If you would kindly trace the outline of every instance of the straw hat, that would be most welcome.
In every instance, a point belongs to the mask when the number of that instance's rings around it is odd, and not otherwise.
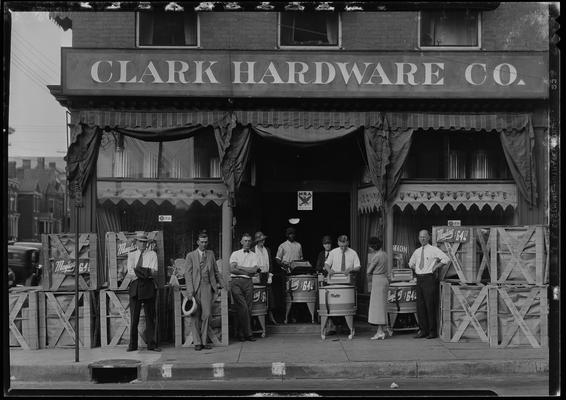
[[[149,240],[147,236],[146,235],[142,233],[137,233],[135,239],[137,241],[142,241],[147,242]]]
[[[183,315],[188,316],[189,316],[193,315],[196,311],[197,307],[197,303],[194,298],[190,299],[189,300],[186,296],[183,300],[182,305],[182,309]]]
[[[259,231],[255,233],[255,240],[253,241],[258,242],[262,240],[264,240],[269,236],[266,236],[260,231]]]

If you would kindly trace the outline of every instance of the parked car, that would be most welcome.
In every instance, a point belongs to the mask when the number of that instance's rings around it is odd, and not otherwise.
[[[42,266],[39,262],[40,258],[40,250],[34,247],[10,245],[8,247],[8,274],[10,287],[18,285],[33,286],[39,285],[41,278]]]
[[[37,248],[40,252],[42,249],[42,243],[40,242],[13,242],[15,243],[11,243],[16,246],[29,247]]]

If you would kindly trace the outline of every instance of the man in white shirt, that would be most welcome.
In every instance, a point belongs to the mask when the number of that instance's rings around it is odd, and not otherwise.
[[[158,262],[156,252],[151,249],[146,249],[146,245],[148,241],[147,236],[141,234],[136,236],[136,243],[137,249],[128,253],[127,266],[128,272],[128,276],[132,279],[128,288],[130,300],[131,325],[130,332],[130,342],[127,351],[134,351],[138,349],[138,327],[142,304],[144,309],[146,325],[144,333],[144,338],[146,341],[148,350],[157,351],[162,351],[157,345],[155,334],[155,300],[157,285],[153,278],[158,273]]]
[[[357,252],[349,247],[349,241],[347,235],[340,235],[337,240],[338,246],[337,248],[330,250],[324,264],[324,269],[327,273],[328,278],[337,273],[342,273],[346,275],[360,270],[361,264]],[[343,317],[329,317],[327,324],[329,327],[328,334],[333,334],[335,331],[335,326],[339,326]],[[353,335],[351,330],[351,335]]]
[[[261,231],[255,232],[255,239],[254,241],[256,244],[252,250],[256,255],[258,259],[258,266],[261,270],[261,273],[252,278],[253,284],[266,284],[266,288],[268,296],[269,306],[268,316],[271,322],[276,326],[277,322],[274,317],[273,312],[275,306],[273,292],[271,287],[273,274],[272,272],[271,253],[269,248],[265,246],[265,241],[267,237]],[[268,278],[262,283],[260,277],[263,273]]]
[[[348,247],[349,243],[348,237],[345,234],[338,237],[338,247],[330,251],[323,268],[327,271],[329,277],[337,273],[349,274],[356,271],[359,271],[361,267],[360,261],[356,251]]]
[[[449,257],[438,248],[429,244],[430,236],[427,230],[421,230],[419,233],[419,240],[421,247],[415,250],[409,261],[409,267],[415,271],[417,279],[416,291],[417,313],[420,330],[415,337],[432,339],[438,337],[437,329],[438,285],[435,271],[450,262]]]
[[[252,277],[259,273],[260,271],[256,254],[249,250],[253,239],[249,233],[243,233],[241,240],[242,249],[233,252],[230,258],[231,291],[237,316],[236,333],[240,341],[253,341],[257,340],[253,336],[251,328],[251,311],[253,303],[253,286]]]
[[[295,240],[296,232],[293,227],[289,227],[286,231],[287,240],[280,245],[277,252],[276,257],[277,262],[284,271],[290,272],[290,266],[293,261],[298,261],[303,259],[302,248],[301,244]]]

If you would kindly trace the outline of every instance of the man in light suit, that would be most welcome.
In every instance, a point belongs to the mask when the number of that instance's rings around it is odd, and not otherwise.
[[[187,298],[197,301],[198,306],[196,311],[191,317],[193,338],[196,351],[213,348],[207,343],[208,335],[209,321],[211,314],[212,304],[218,294],[220,288],[224,286],[221,276],[218,269],[213,251],[206,249],[208,242],[208,237],[205,231],[199,234],[197,242],[198,248],[187,254],[185,261],[185,277],[186,289],[185,294]]]

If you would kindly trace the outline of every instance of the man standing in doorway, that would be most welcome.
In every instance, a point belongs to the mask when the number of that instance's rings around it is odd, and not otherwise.
[[[289,227],[286,231],[287,240],[280,245],[277,252],[276,257],[277,262],[284,271],[290,272],[290,266],[293,261],[298,261],[303,259],[302,248],[301,244],[295,240],[296,232],[293,227]]]
[[[328,277],[332,277],[335,273],[341,273],[347,275],[360,270],[361,264],[357,252],[349,247],[349,238],[345,235],[340,235],[337,241],[338,247],[330,251],[324,265],[324,267]],[[343,317],[331,317],[328,319],[332,322],[329,328],[329,334],[333,333],[334,329],[332,325],[339,325]]]
[[[294,261],[299,261],[303,259],[302,248],[301,244],[295,240],[296,234],[295,228],[289,226],[286,231],[287,240],[279,245],[275,260],[279,266],[286,274],[290,274],[291,270],[291,263]],[[285,288],[287,284],[287,279],[283,276],[283,284],[281,290],[277,294],[281,299],[286,299]],[[296,322],[296,318],[292,316],[291,321]],[[284,303],[284,309],[288,306]],[[287,319],[287,315],[285,316],[285,323]]]
[[[198,236],[197,244],[199,248],[187,254],[185,261],[185,280],[186,286],[185,297],[198,303],[197,311],[191,317],[193,337],[196,351],[213,348],[207,342],[208,337],[209,321],[211,314],[213,301],[215,300],[219,290],[222,286],[222,278],[218,270],[213,251],[206,249],[208,242],[208,237],[206,232],[202,231]]]
[[[132,280],[129,285],[130,309],[131,317],[130,342],[127,351],[136,351],[138,348],[138,327],[142,304],[144,309],[146,326],[143,337],[147,344],[148,350],[155,351],[162,351],[157,345],[155,337],[155,321],[156,317],[155,308],[155,301],[157,285],[152,277],[158,272],[158,265],[156,252],[151,249],[145,249],[149,238],[142,234],[138,234],[135,238],[137,249],[128,254],[127,264],[128,274]]]
[[[257,255],[250,250],[252,242],[251,234],[243,233],[241,240],[242,249],[233,252],[230,257],[231,289],[232,296],[237,315],[236,328],[236,334],[240,341],[256,341],[252,334],[251,323],[251,311],[253,303],[253,286],[252,277],[261,271],[258,266]]]
[[[419,240],[421,247],[415,250],[409,261],[409,267],[415,271],[417,278],[416,292],[417,298],[417,315],[419,322],[419,331],[415,338],[426,338],[430,339],[438,337],[437,329],[438,283],[436,276],[436,270],[447,264],[450,260],[448,256],[438,248],[429,244],[430,236],[427,230],[421,230],[419,233]]]

